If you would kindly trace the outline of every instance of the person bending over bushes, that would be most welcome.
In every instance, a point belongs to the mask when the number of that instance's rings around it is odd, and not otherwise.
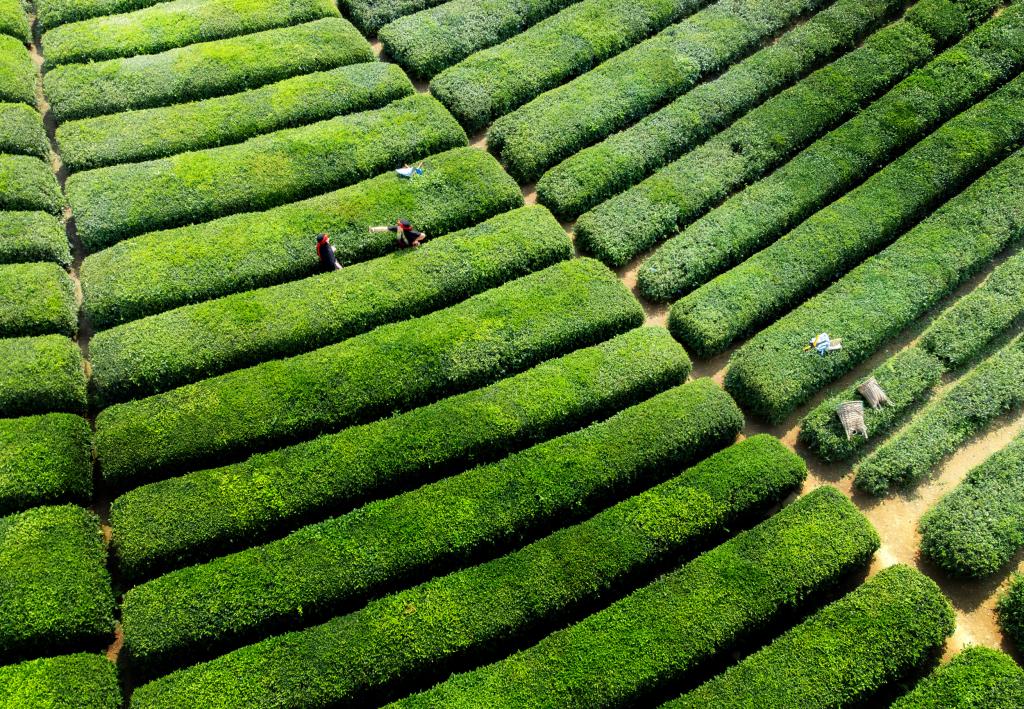
[[[398,219],[395,225],[385,226],[370,227],[370,232],[377,232],[390,231],[396,233],[396,245],[400,248],[415,247],[419,247],[426,237],[426,234],[418,231],[413,228],[410,222],[404,219]]]
[[[334,248],[329,241],[329,235],[326,233],[321,233],[316,238],[316,250],[319,261],[320,271],[327,272],[341,270],[342,267],[337,260]]]

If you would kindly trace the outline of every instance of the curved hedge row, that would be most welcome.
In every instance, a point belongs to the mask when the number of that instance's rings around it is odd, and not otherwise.
[[[123,608],[125,647],[132,662],[148,667],[231,646],[283,628],[293,628],[297,619],[322,617],[370,593],[440,573],[503,550],[602,506],[612,493],[662,479],[671,470],[693,462],[732,442],[742,425],[742,415],[731,399],[710,380],[704,379],[669,390],[597,424],[535,446],[500,461],[364,507],[343,516],[302,529],[278,541],[174,572],[134,588],[127,592]]]
[[[832,285],[756,335],[732,355],[725,385],[755,412],[772,421],[781,420],[820,389],[857,366],[978,271],[1008,245],[1024,239],[1024,150],[1002,162],[880,253],[869,258]],[[777,271],[760,257],[760,297],[771,303],[770,297],[786,290],[781,286],[770,291],[766,282],[771,275],[780,274],[799,286],[799,277],[781,267],[798,259],[796,251],[812,242],[811,236],[844,246],[827,250],[816,241],[814,256],[822,271],[807,274],[825,281],[828,262],[838,271],[879,244],[874,239],[892,233],[893,221],[914,219],[920,213],[902,199],[912,198],[920,209],[927,209],[928,193],[962,177],[965,168],[957,159],[977,163],[999,152],[1000,143],[986,145],[986,128],[973,121],[954,121],[925,142],[904,155],[893,174],[882,173],[828,211],[782,242],[786,252],[776,253]],[[736,280],[751,269],[741,269],[722,282],[725,288],[695,290],[705,311],[689,321],[681,321],[675,306],[670,314],[670,327],[681,341],[693,341],[691,325],[698,322],[701,334],[709,330],[710,318],[705,317],[712,295],[739,291],[745,287]],[[843,349],[822,358],[802,346],[821,331],[843,339]],[[1024,77],[1019,79],[1018,91],[1005,97],[1018,103],[1017,131],[1024,138],[1024,112],[1018,109],[1024,94]],[[997,132],[1015,121],[1000,122],[1003,112],[986,117]],[[951,135],[944,150],[928,149]],[[746,302],[758,295],[750,292]]]
[[[0,155],[0,210],[42,210],[58,216],[64,205],[64,199],[50,165],[46,162],[36,157],[24,155]]]
[[[667,165],[643,181],[582,215],[574,226],[581,247],[612,267],[622,266],[686,224],[696,219],[733,191],[757,179],[874,99],[931,57],[936,45],[930,36],[908,21],[900,21],[869,36],[862,45],[778,94],[678,160]]]
[[[33,107],[35,106],[35,91],[36,71],[30,55],[22,41],[9,36],[0,34],[0,101],[7,102],[25,103]]]
[[[31,43],[32,39],[28,19],[21,0],[0,0],[0,35],[5,35],[16,38],[25,44]]]
[[[84,413],[86,406],[86,382],[81,351],[76,343],[64,336],[49,335],[47,336],[0,339],[0,417],[7,417],[52,412]]]
[[[921,552],[950,574],[975,578],[993,574],[1005,565],[1024,544],[1024,436],[1020,436],[1012,443],[969,472],[966,478],[940,500],[920,521]]]
[[[1024,291],[1024,251],[1018,251],[995,269],[983,283],[970,293],[961,298],[932,322],[921,338],[921,347],[930,352],[951,368],[961,367],[979,355],[999,333],[1006,331],[1024,312],[1024,300],[1021,296]]]
[[[80,653],[28,661],[0,668],[0,705],[7,707],[74,707],[78,709],[121,709],[123,703],[115,664],[101,655]]]
[[[412,95],[380,109],[339,117],[314,124],[255,137],[243,143],[179,155],[143,163],[113,166],[72,175],[66,182],[66,192],[75,212],[79,236],[90,251],[96,251],[123,239],[150,231],[202,221],[238,212],[265,209],[368,178],[388,168],[468,143],[463,130],[439,102],[427,95]]]
[[[133,707],[171,707],[184,696],[201,704],[243,707],[264,701],[284,706],[303,704],[331,705],[362,700],[413,674],[419,679],[438,676],[477,653],[500,650],[509,640],[540,631],[627,586],[639,572],[689,553],[697,545],[719,536],[725,526],[777,502],[800,485],[807,473],[804,463],[775,439],[761,434],[722,451],[665,483],[618,504],[577,525],[563,529],[510,554],[375,601],[363,609],[313,628],[264,641],[157,681],[134,692]]]
[[[64,227],[57,218],[44,212],[14,211],[12,212],[0,212],[0,263],[17,263],[37,261],[53,261],[68,267],[71,263],[70,247]]]
[[[755,331],[804,301],[877,251],[893,242],[907,229],[966,186],[1024,141],[1024,75],[983,101],[954,118],[850,192],[809,218],[775,243],[676,302],[670,312],[670,330],[685,343],[704,356],[721,352],[737,339]],[[985,264],[961,258],[956,273],[923,277],[916,262],[902,260],[910,253],[941,263],[945,256],[929,242],[949,238],[953,232],[970,237],[974,226],[945,207],[921,229],[921,234],[873,263],[886,262],[905,271],[884,271],[884,275],[902,284],[905,279],[922,280],[930,286],[927,300],[917,293],[879,289],[873,280],[870,294],[857,291],[874,305],[902,295],[912,300],[906,305],[933,304]],[[969,252],[970,257],[984,252],[986,261],[1016,236],[1023,205],[1000,205],[979,187],[954,200],[986,218],[984,209],[993,207],[1003,212],[989,218],[1000,227],[999,237]],[[981,183],[1016,196],[1024,185],[1010,173],[1010,165],[1024,165],[1024,155],[1016,155]],[[855,362],[849,341],[844,340],[843,356],[831,358],[829,366],[805,366],[812,376],[834,372],[837,365]],[[830,297],[816,297],[814,307],[838,318],[851,316],[849,304],[821,306]],[[792,393],[799,386],[794,379],[786,391],[758,392],[760,398],[778,400]],[[863,327],[848,320],[830,332],[835,336],[851,335]],[[828,329],[818,323],[813,334],[787,341],[786,348]],[[871,264],[847,282],[861,281],[866,271],[877,272]],[[868,325],[879,334],[882,318],[872,320]],[[904,315],[896,313],[890,322],[908,324]]]
[[[480,51],[435,76],[430,84],[431,93],[444,103],[470,132],[481,129],[495,119],[570,78],[585,72],[602,61],[630,47],[635,43],[708,4],[710,0],[582,0],[499,45]]]
[[[238,548],[345,508],[387,490],[395,492],[497,457],[582,425],[685,380],[692,366],[684,351],[663,328],[637,328],[601,344],[576,351],[490,385],[372,423],[348,428],[295,446],[253,456],[242,463],[196,472],[137,488],[115,499],[111,508],[111,522],[122,574],[133,578]]]
[[[1007,654],[985,647],[978,646],[965,648],[951,660],[917,684],[913,690],[892,704],[892,709],[946,709],[950,707],[975,707],[987,709],[1017,709],[1024,705],[1024,670]]]
[[[40,114],[33,107],[18,103],[0,103],[0,153],[8,154],[29,155],[49,159],[49,145]]]
[[[200,462],[210,462],[338,428],[423,404],[440,396],[477,387],[567,351],[590,345],[643,323],[643,309],[612,273],[595,261],[575,259],[555,265],[426,316],[384,326],[346,341],[288,359],[271,361],[140,400],[110,407],[97,416],[97,452],[105,479],[118,485]]]
[[[843,125],[830,132],[763,179],[747,187],[672,238],[643,263],[637,275],[640,291],[652,301],[667,302],[682,296],[749,257],[866,178],[902,151],[1024,68],[1024,12],[1011,7],[909,77]]]
[[[0,337],[11,337],[56,334],[74,335],[77,331],[77,306],[72,279],[62,267],[54,263],[25,263],[21,264],[0,265]]]
[[[546,172],[536,184],[538,201],[562,217],[573,218],[640,180],[710,137],[744,113],[804,76],[808,72],[852,47],[899,5],[895,0],[838,0],[737,65],[715,80],[701,84],[650,116],[565,160]]]
[[[378,62],[368,62],[302,75],[240,93],[188,103],[102,116],[65,123],[57,127],[56,136],[64,163],[72,172],[120,163],[155,159],[179,153],[240,142],[260,134],[303,125],[345,114],[378,108],[414,92],[411,82],[396,65]]]
[[[500,151],[505,168],[520,181],[535,182],[549,167],[644,116],[753,51],[803,15],[811,14],[827,3],[823,0],[727,0],[717,3],[612,58],[570,82],[545,93],[520,108],[494,122],[487,134],[489,149]]]
[[[340,0],[339,4],[345,9],[345,14],[364,34],[371,35],[375,33],[382,27],[400,17],[441,4],[446,0]]]
[[[999,598],[997,604],[997,616],[999,625],[1002,630],[1013,642],[1018,650],[1024,646],[1024,575],[1016,572],[1012,577],[1009,587]]]
[[[158,392],[252,364],[325,346],[385,324],[422,315],[573,256],[571,242],[562,228],[544,207],[524,207],[434,242],[333,273],[187,306],[98,333],[89,344],[94,392],[102,405]]]
[[[881,496],[895,486],[904,487],[923,479],[942,458],[953,452],[971,436],[983,430],[999,415],[1019,409],[1024,403],[1024,335],[1018,335],[1014,340],[966,374],[949,390],[932,402],[904,428],[874,451],[857,468],[854,483],[860,490]]]
[[[47,70],[61,64],[84,63],[158,53],[169,49],[287,26],[340,15],[332,0],[261,0],[255,3],[242,0],[173,0],[125,14],[95,18],[56,28],[45,33],[41,38]]]
[[[44,88],[58,122],[132,109],[153,107],[236,92],[300,74],[375,59],[370,46],[351,24],[340,18],[327,18],[308,23],[174,49],[158,54],[83,64],[64,65],[49,71],[43,78]]]
[[[472,148],[460,148],[424,160],[425,174],[413,180],[400,179],[390,172],[337,191],[263,212],[236,215],[197,225],[148,234],[121,243],[85,259],[81,270],[85,309],[95,327],[105,327],[194,302],[313,275],[318,271],[312,235],[328,231],[340,262],[346,264],[387,254],[396,249],[392,233],[368,233],[368,225],[390,224],[398,217],[406,218],[432,238],[469,226],[502,212],[524,205],[520,188],[487,152]]]
[[[800,425],[799,440],[826,462],[835,462],[854,458],[870,441],[856,435],[848,440],[835,411],[842,402],[862,399],[856,388],[870,377],[875,378],[890,400],[889,404],[878,410],[865,406],[864,417],[871,441],[876,440],[893,430],[904,421],[906,417],[939,383],[943,370],[941,362],[919,347],[910,347],[888,359],[881,365],[852,385],[825,400],[804,417]]]
[[[58,507],[39,507],[0,519],[0,585],[5,591],[0,597],[0,661],[40,652],[53,654],[94,643],[99,644],[111,641],[114,629],[114,599],[109,576],[105,566],[106,556],[99,518],[91,512],[72,504]]]
[[[953,608],[934,581],[906,565],[895,565],[882,570],[852,592],[818,612],[771,643],[692,692],[665,705],[663,709],[674,709],[734,706],[795,707],[806,709],[852,706],[870,699],[878,690],[914,671],[939,651],[956,626]]]
[[[153,5],[164,0],[38,0],[35,4],[39,24],[44,31],[66,23],[81,21],[95,17],[126,13]]]
[[[615,706],[642,701],[646,694],[661,691],[685,676],[689,670],[731,648],[739,639],[798,609],[806,597],[830,587],[847,574],[866,565],[880,543],[874,529],[848,499],[833,488],[823,487],[805,496],[767,520],[603,610],[502,661],[454,677],[428,691],[395,703],[395,707],[479,706]]]
[[[89,500],[93,491],[92,468],[92,433],[87,421],[82,417],[70,414],[48,414],[38,416],[0,419],[0,516],[39,505]]]

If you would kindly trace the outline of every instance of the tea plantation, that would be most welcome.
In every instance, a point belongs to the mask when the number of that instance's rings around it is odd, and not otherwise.
[[[1019,709],[1024,706],[1024,286],[1024,3],[1004,0],[0,0],[0,708],[175,709],[182,707],[626,707],[798,709],[854,707]]]

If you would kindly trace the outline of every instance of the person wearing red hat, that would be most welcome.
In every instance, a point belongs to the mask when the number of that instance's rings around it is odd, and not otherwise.
[[[327,272],[341,270],[342,267],[337,260],[334,248],[329,241],[329,235],[326,233],[321,233],[316,238],[316,250],[319,261],[320,271]]]
[[[402,219],[398,219],[395,225],[389,226],[384,226],[370,227],[370,232],[381,232],[388,231],[396,233],[396,245],[400,248],[415,247],[419,247],[426,238],[426,234],[414,229],[409,221]]]

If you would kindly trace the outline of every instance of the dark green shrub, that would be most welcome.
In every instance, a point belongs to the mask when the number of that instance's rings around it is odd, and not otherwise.
[[[556,87],[571,77],[584,73],[604,60],[630,47],[635,43],[708,4],[708,0],[582,0],[497,46],[482,50],[435,76],[430,84],[431,91],[472,133],[545,91]]]
[[[442,676],[449,666],[482,650],[496,649],[527,632],[543,629],[584,606],[611,596],[644,569],[690,553],[694,546],[720,535],[724,526],[782,499],[802,482],[807,472],[804,463],[772,437],[760,435],[730,447],[663,484],[620,503],[575,526],[568,527],[508,555],[370,603],[366,608],[304,631],[270,639],[162,679],[134,692],[133,707],[173,706],[183,695],[198,703],[243,707],[262,701],[283,705],[354,702],[407,676]]]
[[[101,655],[81,653],[29,661],[0,668],[0,705],[7,707],[74,707],[78,709],[122,709],[122,700],[115,664]]]
[[[665,392],[592,426],[540,444],[502,460],[388,499],[375,502],[343,516],[304,528],[275,542],[174,572],[131,589],[126,595],[122,615],[127,650],[133,662],[151,667],[202,651],[226,648],[278,629],[291,628],[297,619],[329,615],[332,610],[368,594],[451,570],[481,556],[490,555],[600,508],[610,496],[637,485],[654,482],[732,442],[743,423],[741,413],[729,397],[707,378]]]
[[[84,63],[158,53],[169,49],[287,26],[339,15],[337,8],[331,0],[265,0],[255,3],[238,0],[206,0],[199,4],[191,0],[177,0],[157,4],[131,13],[95,18],[56,28],[45,33],[42,40],[47,69],[63,64]]]
[[[387,490],[392,493],[503,455],[583,425],[685,380],[692,365],[681,347],[661,328],[637,328],[597,346],[581,349],[490,385],[369,424],[352,427],[298,445],[254,456],[242,463],[197,472],[140,487],[116,499],[111,507],[111,521],[122,574],[133,578],[188,561],[204,560],[216,553],[234,549],[342,509]]]
[[[940,500],[920,521],[921,552],[950,574],[975,578],[993,574],[1003,567],[1024,544],[1024,435],[971,471],[966,478]]]
[[[676,302],[670,312],[670,330],[703,356],[720,352],[739,337],[754,332],[824,288],[876,251],[886,246],[1024,141],[1024,79],[1023,75],[976,106],[955,117],[855,189],[809,218],[775,243]],[[956,199],[956,205],[970,207],[999,228],[998,239],[977,238],[973,249],[947,257],[933,242],[974,236],[974,226],[946,207],[902,246],[867,264],[848,283],[869,283],[870,293],[857,292],[875,308],[881,303],[914,311],[916,317],[977,270],[1020,232],[1024,205],[1002,205],[979,186]],[[818,321],[814,333],[788,331],[783,349],[791,350],[823,331],[864,340],[864,324],[859,319],[852,328],[852,308],[845,303],[837,308],[829,295],[823,295],[802,311],[827,312],[838,323],[830,330]],[[1009,172],[1024,165],[1023,154],[1013,157],[981,183],[1006,194],[1019,195],[1024,185]],[[784,391],[758,392],[758,398],[775,400],[759,407],[773,409],[768,415],[777,418],[783,407],[774,402],[805,393],[808,382],[792,379]],[[827,366],[805,366],[821,383],[823,375],[859,360],[845,338],[843,356],[830,358]],[[881,322],[895,328],[890,336],[909,323],[902,312],[871,319],[866,326],[881,335]],[[953,273],[923,273],[916,260],[904,260],[910,255],[942,264],[951,263],[958,269]],[[877,284],[882,275],[902,283],[914,281],[913,292],[882,289]],[[749,345],[746,350],[765,357],[758,345]],[[927,299],[917,290],[918,281],[929,295]],[[767,335],[760,342],[780,339]],[[984,262],[970,260],[983,254]]]
[[[737,706],[823,708],[853,706],[870,698],[875,692],[920,667],[938,651],[956,627],[953,609],[934,581],[906,565],[888,566],[852,592],[818,612],[759,651],[693,691],[663,707],[673,709]]]
[[[950,389],[932,402],[906,426],[864,459],[856,471],[855,484],[861,490],[876,495],[884,494],[892,487],[904,487],[920,481],[946,456],[952,453],[969,438],[985,429],[997,416],[1019,409],[1024,403],[1024,335],[1020,335],[1007,345],[966,374]]]
[[[407,181],[390,172],[341,190],[264,212],[235,215],[203,224],[150,234],[120,243],[85,259],[81,270],[85,309],[95,327],[105,327],[190,303],[313,275],[317,268],[312,236],[323,231],[330,233],[339,261],[346,264],[387,254],[395,250],[395,239],[391,233],[368,233],[369,225],[389,224],[399,217],[408,219],[432,238],[463,228],[523,204],[522,192],[491,155],[476,148],[461,148],[425,159],[425,175]]]
[[[34,506],[67,502],[88,502],[93,492],[92,469],[92,434],[87,421],[82,417],[70,414],[47,414],[38,416],[0,419],[0,514],[7,514]]]
[[[1008,589],[999,598],[997,605],[998,623],[1003,632],[1011,639],[1018,649],[1024,647],[1024,575],[1015,572]]]
[[[35,107],[35,91],[36,71],[30,55],[22,41],[6,35],[0,34],[0,101],[7,102],[25,103],[31,106]]]
[[[857,43],[899,5],[893,0],[840,0],[782,35],[779,39],[730,69],[718,79],[700,85],[636,124],[570,157],[544,174],[536,185],[538,200],[560,216],[573,218],[632,185],[713,135],[741,115]]]
[[[1005,13],[990,21],[906,79],[846,123],[827,134],[771,174],[733,196],[669,240],[644,262],[637,275],[640,291],[649,299],[663,303],[675,300],[752,255],[855,186],[907,148],[1024,68],[1024,12],[1010,7]]]
[[[892,705],[892,709],[947,709],[951,707],[986,709],[1018,709],[1024,705],[1024,670],[1009,656],[996,650],[980,646],[967,648],[959,653],[949,662],[924,679],[908,694],[899,699]]]
[[[803,15],[809,15],[827,3],[823,0],[731,0],[713,5],[612,58],[583,75],[532,100],[524,106],[494,122],[488,132],[488,148],[500,152],[504,166],[521,182],[535,182],[549,167],[636,121],[754,50]]]
[[[80,507],[66,505],[57,507],[39,507],[0,519],[0,586],[5,590],[0,596],[0,659],[9,660],[32,653],[53,653],[112,640],[114,627],[114,598],[105,564],[106,554],[98,516]]]
[[[194,102],[96,117],[62,124],[57,128],[56,136],[64,163],[73,171],[164,157],[178,153],[240,142],[256,135],[324,120],[347,113],[378,108],[414,92],[412,84],[398,66],[379,62],[366,62],[298,76],[240,93]]]
[[[493,46],[522,32],[529,27],[571,5],[577,0],[522,0],[512,3],[502,0],[451,0],[435,7],[399,18],[380,29],[379,37],[388,56],[417,78],[428,78],[480,50]]]
[[[771,421],[780,421],[822,388],[861,363],[983,267],[1007,245],[1024,237],[1024,150],[1004,161],[876,256],[870,258],[822,292],[760,332],[733,354],[725,385],[753,411]],[[889,231],[895,219],[913,219],[913,211],[900,197],[924,203],[928,190],[954,178],[962,168],[955,158],[985,160],[987,134],[976,123],[955,121],[894,163],[895,173],[881,173],[808,224],[779,243],[786,249],[775,254],[775,263],[791,283],[798,284],[798,271],[782,270],[802,244],[806,249],[811,233],[846,247],[825,249],[819,241],[814,253],[818,264],[832,264],[837,273],[856,258],[866,255],[875,244],[865,243]],[[707,307],[695,317],[680,316],[674,307],[669,320],[674,333],[686,343],[698,322],[701,333],[708,331]],[[843,349],[823,357],[802,347],[821,331],[843,340]],[[770,300],[777,292],[779,301],[786,287],[782,284],[772,292],[765,281],[774,274],[767,258],[759,258],[763,280],[750,276],[761,288],[759,294],[749,293],[746,297]],[[694,291],[706,307],[713,291],[729,295],[743,289],[739,269],[718,288]],[[909,176],[928,181],[924,187]],[[830,276],[815,273],[822,283]],[[787,305],[798,303],[797,295]],[[1024,90],[1024,76],[1018,86]],[[945,150],[931,150],[936,144]]]
[[[68,198],[74,208],[79,235],[89,251],[96,251],[124,239],[149,231],[203,221],[237,212],[265,209],[364,180],[391,167],[468,143],[463,130],[441,104],[428,95],[415,95],[399,100],[381,109],[339,117],[309,125],[258,136],[240,144],[187,153],[142,163],[112,166],[73,175],[65,182]]]
[[[935,355],[951,368],[961,367],[979,355],[999,333],[1006,331],[1024,312],[1024,251],[1019,251],[995,269],[989,277],[976,289],[959,300],[932,322],[921,338],[921,347]]]
[[[0,263],[16,263],[38,261],[53,261],[68,267],[71,262],[70,248],[64,227],[57,218],[44,212],[14,211],[12,212],[0,212]]]
[[[40,114],[33,107],[18,103],[0,103],[0,153],[23,155],[31,155],[45,159],[49,159],[49,145]]]
[[[365,34],[370,35],[374,34],[385,25],[400,17],[443,3],[446,0],[340,0],[340,5],[345,11],[346,16]]]
[[[147,395],[252,364],[325,346],[385,324],[423,315],[573,256],[571,242],[563,229],[544,207],[526,207],[500,215],[476,226],[422,246],[349,267],[341,271],[183,307],[98,333],[91,342],[92,383],[102,404]]]
[[[910,347],[894,356],[847,388],[825,400],[804,417],[800,424],[799,440],[826,462],[835,462],[854,458],[870,441],[858,435],[848,440],[836,414],[836,409],[844,401],[863,400],[856,388],[870,376],[876,379],[889,398],[890,403],[877,410],[865,406],[864,417],[871,441],[886,435],[902,423],[906,417],[938,384],[943,372],[942,363],[919,347]]]
[[[57,67],[46,74],[43,83],[58,122],[133,109],[146,108],[233,93],[308,72],[329,69],[342,65],[373,60],[373,54],[369,44],[348,22],[340,18],[326,18],[305,24],[173,49],[158,54]]]
[[[27,16],[21,0],[0,0],[0,34],[16,38],[26,44],[31,43],[31,35]]]
[[[52,169],[48,163],[36,157],[24,155],[0,155],[0,210],[43,210],[56,215],[60,213],[64,204],[64,200]]]
[[[764,175],[872,101],[932,57],[936,45],[930,36],[906,20],[887,26],[867,38],[862,45],[775,96],[675,162],[668,164],[640,183],[582,215],[575,225],[577,240],[584,250],[612,266],[620,267],[703,214],[734,191]]]
[[[804,497],[766,521],[595,614],[502,661],[454,677],[430,690],[394,704],[398,707],[479,706],[614,706],[641,701],[647,692],[664,690],[694,667],[726,651],[746,635],[794,612],[808,596],[830,587],[852,571],[864,567],[880,544],[874,529],[846,497],[833,488],[823,487]]]
[[[140,400],[108,408],[97,417],[97,452],[105,478],[115,484],[141,482],[140,478],[202,462],[214,461],[368,420],[483,385],[570,350],[595,343],[643,323],[643,312],[638,302],[611,272],[595,261],[575,259],[548,268],[426,316],[384,326],[346,341],[288,359],[271,361]]]
[[[57,264],[41,262],[4,265],[0,265],[0,337],[10,337],[52,334],[74,335],[77,331],[77,307],[73,282],[65,270]]]
[[[76,343],[61,335],[0,339],[0,417],[5,417],[52,412],[84,413],[86,405],[86,384],[81,351]]]

